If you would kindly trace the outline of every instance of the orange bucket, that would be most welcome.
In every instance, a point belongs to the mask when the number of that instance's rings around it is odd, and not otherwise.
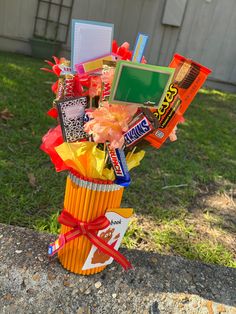
[[[119,208],[121,203],[124,188],[118,185],[114,184],[110,181],[90,179],[81,178],[75,174],[70,173],[67,178],[64,202],[64,208],[76,219],[86,222],[90,222],[102,215],[104,215],[109,208]],[[82,270],[84,264],[93,244],[83,235],[67,243],[58,253],[58,257],[63,267],[68,270],[77,274],[88,275],[94,274],[102,271],[107,266],[97,267],[86,270]],[[61,234],[64,234],[72,229],[63,225],[61,227]]]

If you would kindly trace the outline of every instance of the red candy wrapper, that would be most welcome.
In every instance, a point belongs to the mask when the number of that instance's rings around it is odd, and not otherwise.
[[[75,97],[74,88],[75,86],[74,75],[70,74],[66,74],[68,75],[65,75],[65,81],[64,79],[65,84],[64,89],[64,98],[66,99]]]
[[[113,81],[116,64],[114,61],[104,61],[101,78],[102,82],[102,93],[101,97],[102,101],[108,101],[109,99],[110,94],[111,90],[111,86]]]

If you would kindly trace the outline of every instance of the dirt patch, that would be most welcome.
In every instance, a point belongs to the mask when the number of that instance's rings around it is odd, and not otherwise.
[[[195,228],[198,232],[200,238],[209,238],[212,242],[216,242],[221,243],[226,247],[236,256],[236,250],[235,246],[236,238],[236,213],[235,190],[231,189],[230,191],[216,192],[208,194],[198,198],[196,203],[195,208],[193,213],[187,217],[188,222],[194,224]]]
[[[221,216],[222,218],[230,224],[231,223],[235,225],[236,225],[236,203],[234,198],[232,192],[228,193],[224,192],[222,193],[217,193],[213,195],[211,195],[202,199],[202,205],[210,211]]]
[[[155,230],[157,228],[157,224],[153,222],[153,218],[152,218],[138,214],[134,214],[134,216],[132,217],[128,231],[127,238],[124,239],[124,243],[127,247],[132,248],[134,248],[146,251],[156,251],[156,246],[152,236],[152,234]]]
[[[209,187],[209,186],[202,189],[198,196],[194,201],[194,205],[191,211],[187,210],[185,217],[179,218],[180,224],[172,224],[171,218],[169,221],[163,220],[157,221],[154,217],[137,214],[133,217],[133,225],[134,231],[131,237],[133,237],[136,248],[148,251],[160,251],[165,254],[170,254],[177,255],[174,250],[171,254],[170,251],[166,252],[164,247],[157,246],[153,234],[157,231],[171,230],[184,239],[186,239],[186,228],[193,227],[194,233],[187,240],[193,244],[210,242],[214,244],[222,244],[236,259],[236,249],[235,245],[236,239],[236,190],[231,188],[222,192],[218,191],[216,186]]]

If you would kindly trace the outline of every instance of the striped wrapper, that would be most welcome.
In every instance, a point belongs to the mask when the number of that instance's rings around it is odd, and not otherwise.
[[[105,214],[106,210],[110,208],[119,208],[122,198],[124,188],[115,184],[111,181],[88,179],[78,176],[78,174],[70,172],[67,178],[64,202],[64,208],[74,217],[85,222],[89,222]],[[94,274],[102,271],[106,266],[86,270],[82,270],[83,264],[84,264],[92,246],[91,242],[83,235],[69,242],[57,253],[62,266],[68,270],[77,274],[88,275]],[[72,228],[62,225],[61,228],[61,234],[68,232]]]

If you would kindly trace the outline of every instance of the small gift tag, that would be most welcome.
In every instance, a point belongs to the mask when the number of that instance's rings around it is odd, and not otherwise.
[[[108,209],[105,215],[110,222],[110,226],[104,229],[99,231],[97,235],[99,237],[104,241],[111,246],[116,250],[118,250],[121,243],[123,237],[127,229],[130,218],[132,216],[133,210],[132,208],[119,208],[115,209]],[[113,258],[99,250],[95,245],[93,245],[83,266],[82,270],[86,270],[107,265],[112,263]]]

